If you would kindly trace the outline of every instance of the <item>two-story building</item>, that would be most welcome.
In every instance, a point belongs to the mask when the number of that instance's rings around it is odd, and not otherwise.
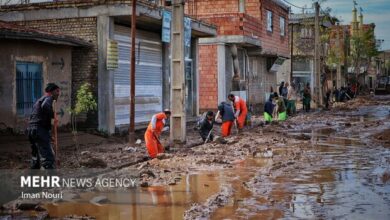
[[[289,36],[287,27],[288,21],[289,8],[280,1],[276,0],[248,0],[244,1],[238,0],[215,0],[211,2],[207,0],[193,0],[186,3],[186,12],[193,17],[217,25],[217,36],[199,39],[199,105],[200,111],[204,111],[217,108],[218,103],[226,100],[229,93],[235,93],[247,100],[248,106],[258,109],[265,101],[272,87],[275,91],[277,85],[276,74],[285,59],[289,58]]]
[[[298,94],[302,94],[305,85],[309,83],[313,94],[315,85],[316,77],[314,70],[314,66],[315,32],[315,22],[314,24],[315,17],[315,13],[304,13],[300,14],[290,14],[289,28],[291,32],[291,41],[290,45],[292,49],[290,68],[289,68],[292,73],[292,78],[290,79],[296,86]],[[334,18],[322,14],[319,16],[320,26],[320,44],[319,48],[321,60],[321,73],[324,74],[327,70],[326,63],[327,55],[327,51],[329,47],[329,37],[328,33],[334,22]]]

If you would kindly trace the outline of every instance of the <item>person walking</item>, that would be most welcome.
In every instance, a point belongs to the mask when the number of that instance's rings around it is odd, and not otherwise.
[[[295,115],[296,113],[296,104],[297,96],[294,84],[293,83],[288,87],[287,102],[287,113],[290,115]]]
[[[42,165],[43,169],[56,169],[55,160],[55,155],[51,145],[51,130],[52,126],[51,121],[54,117],[55,112],[53,109],[53,102],[57,100],[60,94],[60,88],[54,83],[48,83],[45,89],[45,95],[38,99],[33,106],[32,112],[30,116],[29,123],[27,130],[29,140],[32,152],[31,169],[40,169]]]
[[[303,109],[307,112],[311,111],[310,110],[311,94],[310,89],[310,85],[308,82],[304,90],[303,95]]]
[[[282,81],[278,89],[279,95],[281,96],[283,92],[284,84],[285,84],[284,81]]]
[[[163,112],[153,115],[144,136],[145,140],[146,147],[149,155],[152,158],[156,158],[158,153],[162,153],[164,152],[164,148],[159,139],[161,133],[165,125],[171,114],[171,112],[169,109],[165,109]]]

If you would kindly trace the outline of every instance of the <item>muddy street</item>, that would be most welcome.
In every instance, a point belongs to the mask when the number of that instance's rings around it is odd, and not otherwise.
[[[321,111],[305,114],[301,113],[285,122],[264,126],[255,126],[238,135],[226,139],[227,143],[214,142],[199,146],[175,148],[162,156],[153,160],[143,161],[103,174],[112,177],[122,177],[139,171],[139,187],[119,191],[107,191],[96,189],[89,192],[71,192],[78,195],[68,200],[43,202],[42,207],[52,219],[86,216],[92,219],[155,219],[157,215],[159,219],[386,219],[390,217],[390,97],[376,97],[369,100],[362,98],[338,105],[330,111]],[[91,201],[100,195],[105,200],[97,203]]]

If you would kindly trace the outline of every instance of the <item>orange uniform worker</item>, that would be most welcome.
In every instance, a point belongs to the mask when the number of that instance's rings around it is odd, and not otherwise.
[[[222,137],[225,137],[230,136],[233,125],[235,119],[233,111],[233,108],[229,103],[225,102],[221,102],[219,106],[218,105],[218,110],[220,113],[220,117],[222,118],[222,122],[221,131]]]
[[[229,94],[228,99],[233,102],[235,110],[235,116],[237,120],[238,126],[239,129],[243,129],[245,122],[247,114],[247,108],[245,100],[237,96],[232,95],[234,94]]]
[[[162,153],[164,152],[164,148],[160,142],[159,139],[161,133],[163,129],[167,119],[169,118],[171,114],[170,110],[167,109],[160,113],[153,115],[153,116],[150,123],[149,124],[144,136],[146,145],[150,158],[154,158],[158,155],[156,154]]]

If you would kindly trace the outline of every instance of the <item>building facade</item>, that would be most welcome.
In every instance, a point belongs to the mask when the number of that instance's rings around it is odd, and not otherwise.
[[[95,1],[69,0],[71,1],[50,2],[4,6],[0,11],[6,12],[1,19],[17,24],[52,32],[65,34],[83,39],[92,45],[88,48],[76,48],[72,50],[72,96],[74,97],[77,90],[83,82],[89,82],[98,101],[98,110],[95,114],[91,113],[82,118],[88,126],[97,128],[102,131],[110,134],[127,129],[129,122],[130,68],[131,2],[118,0],[103,1]],[[135,116],[136,126],[144,126],[150,119],[152,115],[170,106],[170,43],[162,42],[162,22],[164,11],[170,11],[169,7],[162,6],[159,1],[137,1],[136,69],[136,79]],[[186,55],[187,117],[195,116],[198,112],[198,77],[197,73],[198,57],[198,38],[214,36],[216,32],[215,27],[192,18],[190,25],[191,32],[190,49]],[[112,69],[107,67],[107,59],[112,41],[117,51],[117,67]]]
[[[288,42],[289,36],[287,28],[289,8],[279,1],[275,0],[249,0],[245,1],[215,0],[212,4],[206,0],[187,1],[186,12],[192,16],[217,26],[217,37],[199,39],[199,99],[200,111],[212,110],[216,109],[219,102],[226,100],[229,93],[234,93],[246,99],[249,108],[258,109],[265,101],[272,88],[275,90],[277,85],[276,74],[285,59],[289,57],[289,51]]]
[[[315,14],[311,13],[305,13],[301,14],[291,14],[290,19],[289,28],[291,32],[291,39],[290,46],[292,47],[291,56],[290,70],[292,70],[292,76],[291,80],[296,86],[298,94],[302,95],[305,85],[309,84],[311,89],[312,94],[314,94],[315,83],[317,77],[314,70],[314,60],[315,38]],[[334,22],[333,18],[323,15],[319,15],[320,27],[320,42],[319,49],[321,64],[321,69],[322,81],[327,74],[328,70],[326,63],[329,46],[329,37],[328,33]]]
[[[360,68],[356,68],[355,60],[358,58],[353,55],[355,51],[353,39],[359,36],[364,37],[368,32],[372,32],[371,38],[363,44],[376,44],[374,33],[375,29],[375,24],[364,24],[362,11],[358,17],[357,13],[357,9],[354,7],[352,11],[352,22],[348,25],[337,25],[332,27],[330,33],[330,47],[340,64],[340,70],[333,68],[333,74],[337,74],[337,70],[341,72],[341,86],[358,83],[363,86],[369,89],[373,89],[376,83],[376,79],[379,72],[377,65],[376,58],[367,54],[367,49],[363,49],[358,53],[365,54],[359,57],[360,63]],[[333,79],[332,85],[336,87],[337,82]],[[373,46],[372,49],[377,46]]]
[[[38,99],[42,96],[45,85],[49,82],[55,82],[61,89],[62,97],[57,104],[57,112],[59,115],[59,126],[70,123],[70,116],[66,112],[72,101],[71,93],[72,81],[72,50],[80,48],[88,48],[90,44],[80,39],[69,36],[40,31],[5,22],[0,22],[0,45],[1,49],[0,58],[0,102],[2,103],[0,107],[0,122],[3,128],[10,128],[17,132],[24,132],[34,103]]]

